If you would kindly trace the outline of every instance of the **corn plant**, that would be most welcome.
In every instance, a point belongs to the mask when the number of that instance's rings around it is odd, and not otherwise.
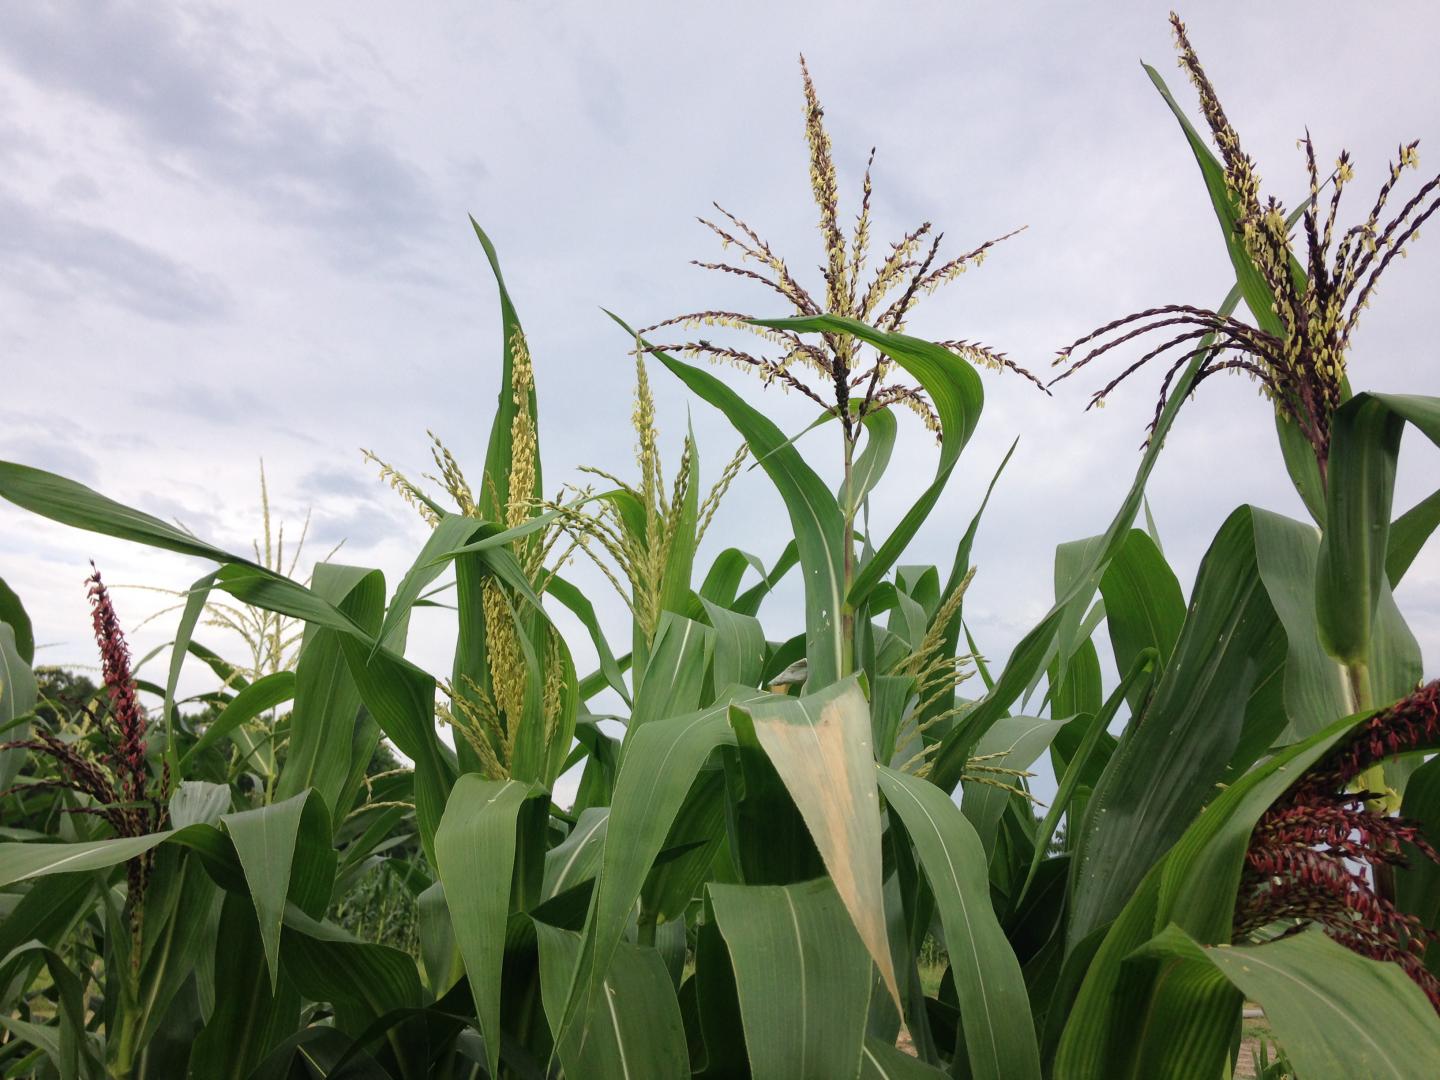
[[[1061,352],[1062,378],[1151,332],[1174,332],[1099,391],[1100,400],[1150,360],[1169,358],[1137,472],[1106,532],[1056,549],[1053,606],[997,668],[982,660],[964,614],[983,499],[945,568],[903,561],[978,430],[986,393],[977,367],[1028,377],[996,349],[905,334],[910,307],[990,249],[943,261],[928,224],[906,234],[868,274],[870,166],[853,231],[840,229],[839,182],[814,82],[804,69],[805,130],[824,250],[822,290],[810,291],[739,216],[708,224],[743,260],[710,268],[755,280],[786,300],[782,318],[703,309],[615,336],[634,359],[638,480],[590,467],[588,487],[543,496],[537,417],[541,377],[491,241],[473,227],[499,286],[502,384],[478,487],[435,436],[430,490],[369,451],[384,480],[421,513],[431,534],[401,580],[327,560],[302,584],[267,559],[231,552],[60,476],[0,462],[0,497],[55,521],[194,557],[212,566],[186,592],[164,685],[138,678],[98,571],[91,582],[105,689],[81,724],[37,712],[33,637],[21,600],[0,582],[0,717],[7,834],[0,846],[0,984],[5,1075],[79,1077],[1177,1077],[1233,1076],[1247,1000],[1265,1011],[1265,1075],[1398,1078],[1440,1075],[1440,683],[1421,684],[1420,652],[1391,593],[1440,521],[1440,492],[1396,517],[1392,484],[1404,426],[1440,443],[1440,399],[1351,392],[1347,352],[1356,310],[1436,203],[1434,179],[1384,223],[1385,205],[1416,153],[1408,143],[1368,219],[1346,230],[1335,223],[1349,158],[1324,179],[1306,142],[1310,189],[1297,212],[1260,200],[1258,180],[1177,18],[1181,63],[1196,85],[1218,156],[1147,67],[1195,153],[1237,280],[1219,307],[1177,305],[1113,321]],[[1314,520],[1243,505],[1220,524],[1187,599],[1149,515],[1136,527],[1153,464],[1196,385],[1222,370],[1252,375],[1273,404],[1282,457]],[[194,636],[215,599],[304,624],[296,665],[235,678]],[[743,444],[706,486],[693,433],[668,479],[662,465],[651,373],[674,378],[731,424]],[[726,527],[723,494],[749,458],[782,497],[794,540],[763,557],[731,546],[697,566],[701,536]],[[901,411],[914,412],[940,443],[935,477],[889,532],[873,531],[867,503],[891,465]],[[246,784],[223,752],[258,714],[289,704],[288,734],[273,785]],[[428,673],[404,656],[408,618],[441,589],[452,589],[457,641],[450,672]],[[727,361],[815,405],[811,427],[792,435],[706,364]],[[580,554],[598,562],[630,613],[629,641],[616,650],[565,564]],[[803,578],[804,632],[775,641],[763,621],[775,585],[793,569]],[[222,683],[203,722],[181,712],[175,691],[187,655],[207,661]],[[838,431],[842,481],[832,492],[800,447],[810,428]],[[551,616],[557,603],[579,618],[598,660],[585,674]],[[752,336],[764,349],[705,338],[663,343],[651,336],[675,327]],[[1059,790],[1039,806],[1030,783],[1045,758]],[[555,804],[558,777],[581,772],[574,804]],[[1105,649],[1120,679],[1101,679]]]

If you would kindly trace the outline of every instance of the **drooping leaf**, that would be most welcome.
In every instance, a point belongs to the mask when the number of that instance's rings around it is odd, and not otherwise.
[[[876,785],[868,705],[857,681],[852,677],[816,693],[796,698],[776,694],[736,707],[735,712],[749,719],[759,742],[799,810],[840,897],[898,1009],[901,1001],[886,933],[882,886],[881,822]]]
[[[278,986],[280,937],[287,899],[290,893],[292,868],[299,856],[302,864],[318,858],[328,858],[332,875],[335,856],[331,848],[327,816],[318,802],[310,812],[311,837],[302,848],[300,837],[312,793],[305,791],[285,800],[250,810],[224,815],[222,820],[233,844],[250,890],[273,994]]]
[[[589,634],[596,650],[599,661],[599,670],[606,684],[617,693],[628,707],[632,704],[629,692],[623,680],[621,669],[601,629],[593,606],[590,601],[577,587],[558,575],[551,575],[548,580],[546,594],[553,596],[579,618]]]
[[[224,563],[237,558],[153,516],[120,504],[83,485],[43,470],[8,462],[0,462],[0,497],[41,516],[70,526]],[[242,559],[247,566],[256,565]]]

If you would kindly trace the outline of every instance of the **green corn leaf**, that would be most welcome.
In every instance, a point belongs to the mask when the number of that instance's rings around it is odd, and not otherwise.
[[[931,1080],[945,1075],[941,1070],[927,1064],[884,1041],[867,1035],[862,1052],[860,1080]]]
[[[458,950],[453,926],[441,881],[435,881],[416,897],[417,920],[420,942],[421,964],[425,974],[426,986],[438,998],[455,985],[464,972],[462,959]]]
[[[198,579],[187,592],[186,601],[171,650],[170,662],[164,697],[163,713],[167,734],[165,753],[167,762],[178,772],[178,760],[171,725],[175,707],[175,695],[184,660],[189,650],[195,627],[204,612],[210,593],[217,575],[213,572]]]
[[[1068,812],[1082,777],[1086,775],[1092,758],[1124,701],[1132,699],[1143,700],[1155,678],[1158,656],[1154,650],[1147,647],[1135,655],[1126,674],[1099,711],[1089,722],[1079,746],[1069,761],[1037,833],[1034,853],[1020,895],[1023,899],[1047,854],[1061,815]],[[1071,820],[1078,818],[1080,814],[1071,814]]]
[[[335,1007],[335,1026],[353,1037],[363,1036],[378,1021],[397,1011],[422,1009],[426,1002],[417,966],[412,956],[392,947],[360,941],[333,924],[319,922],[293,906],[287,908],[282,952],[286,970],[303,996],[312,1001],[327,1001]],[[415,1022],[395,1027],[382,1024],[389,1047],[399,1060],[403,1077],[424,1076],[424,1045],[415,1035]]]
[[[1408,851],[1409,865],[1396,869],[1396,903],[1399,908],[1420,918],[1423,924],[1433,930],[1440,927],[1440,866],[1417,851]],[[1440,839],[1440,757],[1432,757],[1408,778],[1400,813],[1406,819],[1419,824],[1425,837],[1433,847]],[[1432,943],[1429,949],[1429,964],[1433,972],[1440,957],[1440,947]]]
[[[181,758],[180,765],[182,773],[189,764],[206,750],[226,737],[239,726],[246,723],[262,713],[295,697],[296,673],[292,671],[280,671],[262,677],[239,691],[214,720],[210,722],[200,736]]]
[[[971,553],[981,520],[1000,477],[1018,447],[1019,436],[1012,442],[990,480],[980,504],[971,519],[957,546],[951,569],[942,592],[941,601],[949,599],[956,589],[960,588],[971,569]],[[987,665],[979,658],[979,652],[964,625],[962,604],[961,609],[956,611],[945,631],[943,655],[957,655],[963,631],[970,653],[978,658],[976,666],[988,693],[993,687],[993,681]],[[923,723],[955,708],[955,694],[952,690],[943,694],[920,718]]]
[[[736,684],[749,688],[757,686],[763,674],[765,655],[765,637],[760,622],[752,616],[739,614],[702,598],[701,602],[715,631],[714,646],[713,679],[717,691]]]
[[[275,790],[275,799],[287,799],[313,788],[319,793],[333,819],[340,818],[339,801],[349,775],[352,739],[361,705],[361,692],[351,676],[338,631],[313,624],[307,626],[295,671],[295,700],[290,719],[290,739],[285,763]],[[339,609],[367,633],[379,635],[383,614],[385,579],[379,571],[326,563],[315,566],[312,589]]]
[[[436,868],[445,892],[455,936],[464,963],[486,1047],[491,1075],[497,1075],[500,1044],[500,994],[505,925],[508,916],[516,848],[516,827],[521,806],[530,793],[529,786],[514,780],[492,781],[467,773],[456,782],[435,838]]]
[[[876,787],[869,708],[857,679],[852,677],[818,692],[797,698],[774,694],[734,708],[736,715],[752,724],[755,736],[801,814],[840,897],[898,1009],[900,997],[887,937],[882,888],[881,820]]]
[[[609,807],[589,807],[581,811],[575,825],[566,839],[548,851],[545,858],[545,869],[541,894],[542,900],[548,900],[573,887],[594,878],[601,861],[609,814]]]
[[[1321,645],[1316,617],[1315,594],[1316,569],[1321,540],[1313,526],[1276,514],[1254,508],[1252,515],[1257,563],[1263,585],[1285,633],[1287,648],[1284,676],[1284,695],[1291,741],[1309,735],[1351,711],[1343,672]]]
[[[1440,398],[1360,393],[1337,410],[1333,418],[1326,507],[1327,528],[1320,547],[1316,584],[1316,607],[1321,639],[1330,654],[1356,671],[1365,669],[1376,611],[1389,584],[1387,569],[1391,507],[1400,440],[1407,421],[1435,443],[1440,445]]]
[[[56,874],[34,881],[10,908],[0,926],[0,956],[6,955],[32,941],[56,949],[92,910],[95,875],[86,873]],[[0,1009],[8,1009],[34,976],[33,957],[32,963],[18,966],[8,978],[0,980]]]
[[[1117,670],[1127,672],[1144,649],[1155,649],[1158,666],[1163,667],[1173,652],[1185,619],[1185,601],[1178,581],[1157,545],[1149,535],[1139,530],[1132,530],[1100,579],[1100,591],[1104,600],[1107,625]],[[1132,709],[1139,703],[1131,701]]]
[[[1045,751],[1068,719],[1060,719],[1014,716],[1001,719],[982,738],[976,749],[976,756],[987,758],[983,765],[1026,771]],[[968,779],[962,785],[961,808],[980,839],[988,860],[993,854],[1002,816],[1012,793],[996,785]],[[1002,776],[996,780],[1011,785],[1018,783],[1018,779]]]
[[[667,853],[674,852],[673,857],[660,856],[647,878],[641,894],[641,919],[658,922],[662,928],[683,928],[685,913],[701,884],[708,878],[720,844],[726,839],[726,788],[723,770],[712,766],[701,771],[669,829],[666,839]]]
[[[761,603],[786,575],[799,562],[798,545],[795,540],[790,540],[769,572],[763,576],[763,580],[739,595],[730,607],[739,613],[755,615]]]
[[[472,518],[447,513],[438,522],[422,549],[397,587],[392,601],[385,610],[382,625],[374,634],[377,648],[380,644],[393,645],[395,639],[403,640],[404,630],[412,609],[425,590],[445,569],[449,561],[457,559],[474,537],[495,528]]]
[[[900,557],[934,507],[944,489],[964,447],[977,426],[984,399],[983,386],[972,365],[940,346],[908,335],[879,331],[853,319],[830,315],[761,321],[759,325],[805,332],[846,333],[869,344],[901,366],[921,383],[935,406],[941,425],[941,449],[935,477],[853,582],[847,601],[857,607]]]
[[[0,496],[40,516],[74,527],[219,562],[238,561],[257,569],[263,568],[211,546],[160,519],[118,503],[83,485],[48,472],[19,464],[0,461]]]
[[[837,500],[842,507],[849,506],[854,514],[860,508],[886,471],[893,454],[898,428],[897,420],[888,408],[868,414],[863,422],[866,433],[866,442],[853,462],[848,490],[843,486],[837,493]]]
[[[539,949],[542,1002],[552,1030],[557,1033],[557,1053],[566,1076],[628,1080],[648,1077],[689,1075],[689,1060],[683,1023],[673,984],[657,952],[621,942],[606,974],[593,1021],[583,1028],[577,1026],[560,1035],[567,993],[582,949],[581,935],[549,925],[537,919],[534,923]]]
[[[991,906],[986,859],[979,840],[966,818],[942,790],[917,778],[877,765],[880,786],[891,809],[903,823],[930,884],[945,933],[964,1034],[964,1045],[971,1075],[977,1079],[1040,1077],[1039,1053],[1026,990],[1019,965]]]
[[[183,839],[190,829],[174,832],[161,832],[133,838],[120,838],[70,843],[30,843],[12,842],[0,843],[0,888],[32,878],[54,874],[105,869],[127,861],[171,839]],[[206,829],[208,826],[192,826],[191,829]]]
[[[1391,523],[1385,561],[1386,575],[1392,588],[1398,585],[1418,554],[1440,523],[1440,490],[1439,488]]]
[[[244,689],[250,681],[230,663],[202,644],[192,639],[188,645],[188,652],[203,662],[226,687],[236,691]]]
[[[253,911],[243,896],[230,893],[224,899],[215,948],[215,1000],[213,1013],[195,1043],[190,1061],[192,1073],[222,1080],[244,1080],[270,1049],[295,1030],[299,1017],[300,996],[289,979],[283,976],[274,990],[263,966],[254,960],[262,945]]]
[[[779,490],[790,517],[800,562],[805,577],[807,654],[811,684],[818,689],[838,679],[847,667],[848,645],[841,636],[841,616],[845,606],[843,517],[834,496],[772,421],[711,373],[657,351],[653,355],[702,399],[720,409],[745,439],[751,453]],[[629,327],[616,317],[616,322],[633,335]]]
[[[15,1036],[36,1046],[46,1053],[60,1080],[77,1080],[81,1077],[98,1079],[104,1075],[102,1064],[95,1055],[86,1031],[85,999],[82,983],[73,970],[55,950],[35,941],[31,941],[0,955],[0,986],[10,980],[18,968],[37,962],[44,964],[55,990],[58,1008],[56,1028],[42,1027],[22,1021],[9,1029]]]
[[[1139,1008],[1136,1038],[1117,1041],[1108,1076],[1149,1080],[1182,1080],[1194,1076],[1219,1076],[1229,1071],[1230,1048],[1245,999],[1214,966],[1204,961],[1204,953],[1179,929],[1171,926],[1127,958],[1130,968],[1145,967],[1155,990]]]
[[[1369,647],[1372,623],[1385,577],[1385,563],[1396,466],[1404,419],[1390,410],[1383,401],[1360,393],[1336,411],[1333,420],[1326,509],[1327,528],[1321,542],[1316,587],[1316,603],[1321,639],[1330,655],[1349,665],[1363,664]]]
[[[483,249],[494,276],[499,295],[502,338],[502,361],[497,405],[488,445],[479,502],[482,516],[491,521],[503,521],[511,496],[509,485],[513,457],[512,424],[520,406],[514,401],[513,378],[516,345],[524,342],[524,334],[500,269],[498,257],[492,242],[472,216],[470,222]],[[536,397],[533,384],[523,405],[538,425]],[[541,475],[537,453],[534,490],[524,495],[539,501],[542,497]]]
[[[219,825],[223,816],[230,811],[232,802],[230,785],[198,781],[182,781],[169,800],[170,823],[174,828],[181,829],[196,824]]]
[[[1155,932],[1172,921],[1205,945],[1227,941],[1241,877],[1245,852],[1256,822],[1270,805],[1303,773],[1368,714],[1343,718],[1259,764],[1226,788],[1175,844],[1164,864]]]
[[[200,980],[208,978],[210,950],[216,938],[224,891],[218,888],[199,858],[185,857],[179,848],[160,849],[147,887],[145,924],[148,931],[139,980],[139,1045],[151,1045],[164,1024],[173,1005],[189,983],[198,987]],[[319,838],[328,845],[328,835]]]
[[[1057,1080],[1108,1075],[1116,1060],[1126,1060],[1134,1042],[1135,1011],[1149,999],[1156,972],[1150,967],[1125,964],[1129,956],[1172,922],[1200,943],[1228,942],[1247,848],[1256,822],[1269,806],[1364,717],[1347,717],[1251,769],[1224,790],[1187,829],[1162,862],[1153,865],[1109,928],[1095,931],[1084,943],[1072,935],[1068,947],[1083,979],[1061,1034],[1054,1071]],[[1085,945],[1103,939],[1087,964]]]
[[[1299,1075],[1307,1077],[1371,1077],[1398,1080],[1440,1074],[1440,1020],[1423,993],[1397,966],[1357,955],[1315,929],[1256,946],[1200,946],[1178,929],[1172,927],[1147,946],[1146,953],[1167,955],[1179,961],[1180,970],[1209,969],[1238,988],[1231,996],[1232,1018],[1242,999],[1257,1001]],[[1173,1040],[1174,1030],[1154,1033],[1157,1040]],[[1195,1073],[1150,1073],[1146,1076],[1189,1076]]]
[[[735,603],[740,584],[747,569],[754,568],[763,580],[766,573],[763,563],[758,557],[733,547],[722,550],[715,558],[699,589],[699,598],[730,608]]]
[[[705,675],[715,648],[716,631],[704,624],[666,610],[661,616],[648,663],[635,691],[635,704],[626,735],[627,744],[646,725],[655,721],[692,712],[700,706],[704,689]]]
[[[701,767],[717,747],[736,744],[729,718],[730,701],[722,700],[709,708],[690,715],[652,721],[636,732],[626,746],[610,808],[600,872],[593,895],[583,945],[560,1029],[566,1035],[579,1018],[592,1015],[602,983],[636,900]],[[753,700],[762,696],[757,693],[737,700]]]
[[[20,599],[2,578],[0,581],[0,623],[9,624],[13,632],[16,652],[26,665],[32,665],[34,661],[34,650],[35,646],[31,621]]]
[[[870,958],[832,884],[825,878],[789,886],[710,885],[710,900],[733,965],[752,1076],[760,1080],[821,1080],[858,1074],[872,983]]]
[[[26,739],[29,735],[28,724],[24,724],[21,731],[10,726],[34,711],[37,701],[37,684],[29,663],[24,657],[14,628],[10,623],[0,621],[0,731],[4,732],[0,740]],[[0,751],[0,790],[8,790],[18,776],[27,756],[27,751],[19,746]]]
[[[575,615],[586,629],[596,650],[599,661],[599,671],[606,685],[613,689],[628,706],[632,705],[630,694],[623,680],[622,670],[601,629],[592,603],[576,586],[557,575],[551,575],[547,580],[546,593],[554,597]]]
[[[1171,661],[1139,723],[1132,724],[1097,785],[1073,842],[1070,938],[1076,941],[1115,916],[1152,865],[1177,840],[1194,817],[1216,793],[1216,786],[1240,742],[1247,702],[1261,674],[1262,646],[1276,621],[1256,564],[1253,512],[1243,506],[1226,519],[1201,564],[1185,624]]]
[[[256,916],[272,993],[278,988],[280,939],[287,899],[291,891],[292,866],[312,864],[316,860],[328,860],[332,875],[335,857],[331,847],[328,821],[321,802],[312,803],[311,792],[303,792],[288,799],[255,809],[224,815],[221,819],[233,844],[248,885]],[[306,842],[301,841],[302,821],[307,835]],[[328,899],[328,884],[324,891]]]

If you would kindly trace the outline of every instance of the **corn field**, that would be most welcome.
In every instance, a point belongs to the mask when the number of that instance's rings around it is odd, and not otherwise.
[[[1440,398],[1354,390],[1349,341],[1378,280],[1440,205],[1440,177],[1415,184],[1416,144],[1402,144],[1373,205],[1350,214],[1348,155],[1325,165],[1305,138],[1309,191],[1292,207],[1267,194],[1177,18],[1180,65],[1199,98],[1193,122],[1154,68],[1145,69],[1192,151],[1234,275],[1209,296],[1106,319],[1042,369],[964,336],[928,341],[905,333],[916,303],[978,268],[1003,235],[951,254],[928,223],[883,246],[870,237],[871,170],[853,210],[842,199],[819,93],[802,63],[804,131],[823,251],[812,290],[742,217],[721,208],[706,222],[729,260],[700,264],[754,284],[755,311],[699,309],[635,329],[618,316],[611,349],[633,357],[636,460],[554,492],[544,485],[537,419],[546,384],[485,231],[473,228],[499,291],[501,386],[484,461],[472,473],[437,439],[434,476],[406,476],[379,445],[365,457],[430,531],[401,580],[327,557],[304,582],[269,535],[250,553],[232,551],[59,475],[0,461],[0,497],[60,524],[192,557],[200,575],[181,595],[163,682],[140,677],[102,567],[88,579],[100,678],[80,695],[47,694],[24,601],[0,581],[0,979],[3,1076],[47,1078],[817,1078],[1228,1078],[1244,1063],[1270,1078],[1440,1077],[1440,682],[1424,683],[1419,646],[1392,594],[1440,522],[1440,490],[1409,509],[1393,505],[1402,434],[1440,444]],[[981,500],[946,566],[909,563],[906,552],[980,436],[987,379],[1030,382],[1040,407],[1054,381],[1087,380],[1095,396],[1154,391],[1158,401],[1129,487],[1095,483],[1117,506],[1107,529],[1055,551],[1053,604],[1000,665],[981,657],[965,614]],[[1277,447],[1310,520],[1242,504],[1218,526],[1187,598],[1143,504],[1171,427],[1205,408],[1205,380],[1248,376],[1272,404]],[[701,537],[726,531],[726,492],[746,469],[763,471],[789,513],[774,550],[727,549],[698,566]],[[652,380],[674,380],[733,425],[737,444],[662,461]],[[901,423],[921,424],[937,442],[933,478],[898,521],[871,526],[870,499],[888,480]],[[449,671],[427,672],[405,656],[409,618],[421,606],[453,610],[456,646]],[[629,610],[630,639],[607,641],[590,596],[565,575],[578,561],[595,564]],[[803,588],[803,633],[778,641],[772,592],[794,576]],[[782,432],[764,406],[781,389],[814,406],[814,431]],[[249,635],[250,655],[230,661],[201,640],[217,626]],[[563,608],[587,633],[588,672],[552,617]],[[1269,1031],[1258,1051],[1241,1033],[1255,1008]],[[199,670],[213,689],[182,699],[179,682]],[[575,800],[555,802],[557,779],[579,773]],[[1058,790],[1042,803],[1032,781],[1049,768]],[[1002,466],[989,485],[1025,484]]]

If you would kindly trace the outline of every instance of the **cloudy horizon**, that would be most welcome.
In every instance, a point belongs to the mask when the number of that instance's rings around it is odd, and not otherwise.
[[[1193,116],[1194,95],[1174,65],[1165,5],[965,4],[730,6],[526,4],[426,5],[423,16],[382,5],[41,3],[7,6],[0,16],[0,335],[6,391],[0,399],[0,457],[59,472],[237,551],[259,534],[258,467],[263,458],[275,514],[291,539],[310,510],[309,551],[383,569],[392,588],[424,541],[424,526],[360,457],[364,446],[413,475],[425,471],[429,428],[478,476],[497,388],[500,336],[495,287],[466,215],[491,235],[535,357],[547,491],[589,464],[630,472],[632,360],[603,306],[639,325],[705,306],[781,315],[765,295],[687,265],[719,253],[695,218],[717,200],[755,226],[810,281],[820,254],[806,175],[797,57],[804,52],[826,108],[846,214],[853,214],[866,155],[875,145],[875,244],[931,219],[956,253],[1023,224],[984,264],[919,308],[911,333],[984,341],[1038,371],[1065,342],[1111,318],[1161,303],[1218,304],[1233,280],[1193,158],[1138,62],[1155,63]],[[1413,3],[1354,13],[1346,4],[1222,4],[1185,11],[1198,52],[1270,190],[1293,204],[1306,182],[1296,141],[1309,127],[1323,161],[1347,147],[1358,163],[1347,212],[1362,215],[1400,141],[1421,137],[1422,177],[1440,140],[1440,71],[1429,58],[1440,15]],[[1011,439],[1021,439],[980,530],[968,617],[982,651],[996,663],[1050,605],[1054,545],[1102,531],[1131,481],[1160,373],[1140,373],[1102,410],[1082,411],[1100,377],[1063,382],[1050,399],[1013,375],[985,371],[986,412],[951,486],[906,559],[945,565]],[[1277,452],[1269,408],[1246,379],[1214,379],[1184,408],[1148,491],[1164,548],[1186,588],[1221,521],[1241,502],[1303,517]],[[83,581],[93,557],[109,581],[184,589],[207,564],[63,528],[0,502],[0,573],[31,611],[44,663],[91,664]],[[1440,394],[1440,368],[1429,347],[1440,243],[1426,235],[1387,279],[1350,352],[1355,388]],[[733,544],[773,562],[790,530],[783,508],[759,470],[742,475],[706,540],[706,556]],[[722,418],[657,367],[652,372],[669,461],[690,419],[710,478],[739,442]],[[1429,546],[1397,592],[1432,677],[1440,670],[1440,546]],[[912,424],[872,518],[883,535],[933,474],[934,444]],[[1397,511],[1433,490],[1437,454],[1412,436],[1402,459]],[[411,655],[431,671],[447,671],[451,631],[437,614],[417,619]],[[810,422],[804,403],[725,374],[789,431]],[[614,641],[627,635],[624,607],[590,568],[576,568]],[[762,614],[773,638],[799,629],[796,580]],[[130,623],[161,606],[163,597],[123,591],[116,601]],[[137,634],[137,655],[173,635],[173,615]],[[822,433],[803,444],[828,477],[831,453]]]

